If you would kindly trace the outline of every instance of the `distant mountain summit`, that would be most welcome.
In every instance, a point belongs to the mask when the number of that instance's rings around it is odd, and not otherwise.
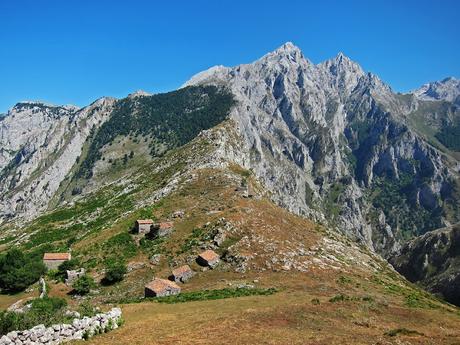
[[[460,80],[453,77],[449,77],[440,81],[432,82],[425,84],[420,88],[413,92],[419,99],[426,100],[442,100],[450,102],[460,106]]]

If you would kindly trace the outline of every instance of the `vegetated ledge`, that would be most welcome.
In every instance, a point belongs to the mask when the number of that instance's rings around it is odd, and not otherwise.
[[[208,290],[196,291],[181,293],[177,295],[150,298],[138,297],[117,300],[116,303],[127,304],[144,302],[148,301],[171,304],[195,301],[214,300],[250,296],[264,296],[271,295],[279,291],[278,289],[274,288],[223,288],[225,289]]]

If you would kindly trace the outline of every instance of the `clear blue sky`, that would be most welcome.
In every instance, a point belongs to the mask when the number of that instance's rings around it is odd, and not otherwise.
[[[56,104],[68,104],[85,105],[102,96],[122,97],[137,89],[159,92],[175,89],[195,73],[217,64],[232,65],[250,62],[290,40],[300,47],[308,58],[316,63],[336,55],[340,50],[362,65],[364,69],[377,74],[397,91],[407,91],[429,81],[438,80],[448,76],[460,77],[460,1],[439,0],[359,1],[334,0],[324,1],[259,1],[219,0],[155,1],[19,0],[0,0],[0,112],[4,112],[20,100],[41,100]]]

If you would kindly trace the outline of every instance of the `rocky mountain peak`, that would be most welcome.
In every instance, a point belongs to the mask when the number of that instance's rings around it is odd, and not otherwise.
[[[439,81],[431,82],[424,85],[418,89],[412,92],[416,97],[422,100],[434,101],[441,100],[455,103],[456,105],[460,105],[460,80],[454,77],[449,77]]]
[[[270,66],[276,65],[280,64],[285,66],[292,64],[312,64],[304,56],[300,48],[296,46],[291,42],[287,42],[275,50],[265,55],[256,62]]]
[[[277,55],[281,55],[298,56],[302,56],[302,53],[300,48],[295,45],[291,42],[287,42],[281,46],[274,51],[273,50],[272,54]]]
[[[355,73],[361,76],[365,74],[365,73],[359,64],[355,62],[341,52],[339,52],[335,57],[327,60],[319,64],[319,66],[322,66],[328,69],[331,73],[336,75],[341,72],[344,73]]]
[[[132,99],[137,97],[141,97],[150,96],[153,94],[147,92],[143,90],[138,90],[134,92],[129,94],[128,97],[128,98]]]

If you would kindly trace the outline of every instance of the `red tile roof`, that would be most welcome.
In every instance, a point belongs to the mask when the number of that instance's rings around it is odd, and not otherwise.
[[[137,223],[140,224],[153,224],[153,220],[151,219],[145,219],[143,220],[137,220]]]
[[[180,289],[180,288],[176,283],[169,280],[157,278],[156,278],[146,285],[145,284],[145,288],[147,288],[155,292],[160,292],[164,291],[168,287]]]
[[[71,254],[69,253],[44,253],[43,261],[44,260],[70,260],[71,258]]]
[[[177,276],[181,276],[181,275],[186,273],[188,272],[192,272],[191,268],[187,265],[183,265],[183,266],[177,268],[173,270],[172,269],[172,274],[177,277]]]
[[[205,260],[209,262],[211,262],[219,259],[219,255],[213,251],[211,250],[207,250],[203,252],[198,256]]]

